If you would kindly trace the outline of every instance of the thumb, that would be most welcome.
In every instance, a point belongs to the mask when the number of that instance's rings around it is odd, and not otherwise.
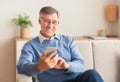
[[[41,56],[43,58],[45,58],[46,54],[46,52],[45,50]]]

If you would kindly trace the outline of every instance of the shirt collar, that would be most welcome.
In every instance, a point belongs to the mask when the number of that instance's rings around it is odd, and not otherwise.
[[[41,44],[44,40],[51,40],[57,38],[55,39],[59,39],[59,38],[56,33],[53,37],[49,38],[44,37],[40,32],[39,34],[39,40]]]

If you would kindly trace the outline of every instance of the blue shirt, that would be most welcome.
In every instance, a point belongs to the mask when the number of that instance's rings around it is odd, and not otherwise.
[[[39,37],[35,37],[35,38],[31,40],[26,43],[25,44],[21,52],[21,55],[19,61],[17,65],[18,72],[21,73],[31,76],[37,75],[40,82],[60,82],[66,80],[70,80],[68,79],[74,78],[79,74],[83,72],[84,72],[85,68],[85,66],[83,58],[80,53],[77,47],[73,38],[67,36],[61,35],[57,35],[54,39],[46,40],[45,40],[41,43],[39,39]],[[59,69],[52,69],[45,71],[42,72],[37,69],[37,63],[39,59],[40,55],[41,56],[48,46],[57,47],[57,54],[65,60],[69,65],[69,69],[66,71],[61,69],[57,70]]]

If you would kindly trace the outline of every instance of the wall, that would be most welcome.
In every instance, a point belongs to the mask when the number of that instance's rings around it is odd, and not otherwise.
[[[118,29],[118,35],[120,38],[120,0],[117,0],[118,6],[119,6],[118,11],[119,9],[118,14],[118,24],[117,24],[119,28]]]
[[[30,16],[34,26],[31,29],[31,36],[37,36],[40,28],[38,22],[38,13],[40,8],[44,6],[49,5],[54,7],[59,10],[60,14],[60,23],[57,32],[71,36],[79,36],[92,35],[96,35],[98,30],[102,28],[108,29],[107,28],[108,26],[104,16],[104,9],[106,4],[113,2],[116,2],[112,0],[71,0],[0,0],[0,82],[15,82],[15,73],[14,69],[15,55],[15,45],[14,38],[17,36],[19,36],[19,30],[15,25],[11,23],[11,20],[16,17],[20,14],[25,12]]]

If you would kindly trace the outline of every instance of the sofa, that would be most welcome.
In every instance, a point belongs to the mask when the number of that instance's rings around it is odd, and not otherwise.
[[[104,82],[120,82],[120,78],[119,80],[120,74],[120,62],[119,64],[120,60],[120,41],[119,39],[115,39],[99,40],[83,39],[78,39],[80,40],[75,40],[77,45],[79,49],[81,54],[83,55],[86,65],[86,70],[89,69],[96,69],[102,77],[104,80]],[[27,76],[23,74],[18,74],[17,72],[16,77],[16,82],[32,82],[32,81],[31,77]],[[21,41],[21,40],[18,40],[17,45],[21,45],[19,41]],[[23,44],[27,41],[22,40],[23,42],[22,41],[22,45],[25,45]],[[23,47],[21,46],[22,47],[18,49],[19,54],[20,53],[20,49]],[[17,58],[18,61],[19,57],[19,55]]]

